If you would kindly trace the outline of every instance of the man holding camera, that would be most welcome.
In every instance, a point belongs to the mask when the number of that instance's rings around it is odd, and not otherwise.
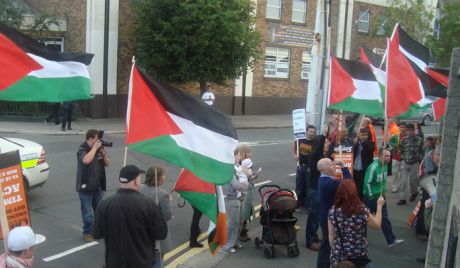
[[[103,142],[101,139],[104,132],[93,129],[89,129],[86,134],[86,141],[81,144],[77,153],[77,165],[76,188],[80,198],[83,227],[83,237],[86,242],[90,242],[94,240],[91,234],[91,226],[93,222],[93,216],[102,197],[102,192],[106,190],[106,178],[105,167],[110,165],[110,159],[107,151],[103,146]]]

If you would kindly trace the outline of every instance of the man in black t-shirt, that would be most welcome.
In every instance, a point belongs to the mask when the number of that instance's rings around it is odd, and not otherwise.
[[[296,177],[296,192],[298,200],[298,206],[301,207],[303,206],[309,209],[306,227],[306,247],[314,250],[319,250],[319,241],[317,237],[317,232],[319,225],[319,212],[318,179],[320,174],[316,167],[318,162],[323,156],[323,152],[325,140],[325,135],[316,136],[316,128],[310,124],[307,128],[307,138],[298,140],[299,148],[297,155],[297,141],[294,146],[294,157],[298,162]]]

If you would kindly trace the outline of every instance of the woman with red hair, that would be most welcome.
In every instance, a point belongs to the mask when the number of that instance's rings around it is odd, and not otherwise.
[[[367,246],[367,242],[365,238],[367,225],[373,229],[378,230],[380,229],[382,217],[382,208],[385,202],[384,198],[381,195],[377,202],[377,211],[375,216],[370,213],[370,209],[364,205],[358,196],[356,186],[353,180],[343,180],[339,186],[336,193],[334,204],[329,211],[328,218],[329,241],[331,246],[331,262],[334,268],[339,262],[346,261],[351,261],[358,267],[371,267],[368,257]]]

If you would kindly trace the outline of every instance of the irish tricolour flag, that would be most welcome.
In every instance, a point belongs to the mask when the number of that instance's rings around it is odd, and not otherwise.
[[[188,170],[201,179],[219,185],[224,184],[231,180],[233,173],[234,156],[233,152],[237,144],[237,134],[229,118],[215,109],[205,104],[198,98],[171,86],[152,79],[133,65],[130,82],[130,89],[128,98],[126,143],[129,149],[157,157]]]
[[[331,65],[329,89],[328,108],[357,113],[375,117],[384,117],[384,109],[382,99],[381,89],[375,76],[369,65],[363,63],[358,61],[353,61],[331,57]]]
[[[54,51],[53,49],[23,34],[0,23],[0,100],[11,101],[32,101],[57,102],[87,99],[91,98],[90,91],[90,80],[86,65],[90,64],[93,54],[71,53],[62,53]]]

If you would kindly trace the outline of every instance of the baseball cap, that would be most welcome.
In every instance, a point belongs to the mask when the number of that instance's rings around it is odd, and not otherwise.
[[[119,181],[122,183],[127,183],[133,180],[140,174],[145,174],[145,171],[138,168],[137,166],[133,165],[127,165],[120,170]]]
[[[246,168],[250,168],[254,165],[253,164],[251,159],[244,159],[242,162],[241,167]]]
[[[45,241],[46,237],[40,234],[35,234],[32,229],[28,226],[20,226],[16,227],[9,232],[7,240],[8,245],[8,249],[14,251],[22,251],[32,247]]]

